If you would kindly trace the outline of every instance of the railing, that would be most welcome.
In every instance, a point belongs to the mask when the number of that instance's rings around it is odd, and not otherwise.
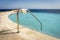
[[[17,18],[17,33],[19,33],[19,19],[18,15],[19,17],[19,12],[25,13],[28,12],[39,22],[41,29],[42,32],[42,24],[40,20],[30,11],[27,9],[19,9],[21,10],[17,9],[16,12],[17,10],[16,20]]]

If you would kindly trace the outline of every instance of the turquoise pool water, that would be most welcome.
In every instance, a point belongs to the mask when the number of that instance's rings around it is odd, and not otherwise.
[[[43,13],[37,12],[33,12],[34,15],[41,21],[42,25],[42,33],[44,33],[55,37],[60,38],[60,14],[56,13]],[[20,25],[22,25],[33,30],[35,30],[39,32],[41,32],[41,26],[37,20],[32,16],[28,13],[25,14],[19,13],[19,21]],[[16,22],[16,14],[12,14],[14,15],[10,15],[9,17],[12,21]]]

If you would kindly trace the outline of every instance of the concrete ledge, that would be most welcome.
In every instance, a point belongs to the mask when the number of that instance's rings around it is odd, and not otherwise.
[[[60,39],[56,38],[53,37],[39,32],[37,32],[33,30],[26,28],[21,25],[20,26],[20,33],[14,35],[13,33],[13,37],[15,37],[17,36],[18,39],[18,40],[60,40]],[[11,11],[7,11],[9,12],[5,12],[1,13],[0,11],[0,16],[2,13],[1,22],[2,20],[1,27],[6,27],[7,29],[11,29],[16,28],[16,23],[15,23],[8,18],[9,15],[17,12]],[[8,40],[10,40],[11,37],[11,39],[12,40],[17,40],[17,39],[13,39],[12,36],[12,34],[9,35],[10,37]],[[12,32],[16,32],[16,30],[12,30]],[[23,38],[21,39],[18,38]],[[1,37],[3,38],[3,36]],[[7,39],[6,37],[5,39]],[[7,37],[8,37],[8,36],[7,35]],[[3,40],[4,39],[2,39],[2,40]],[[15,36],[15,35],[16,35],[16,36]]]

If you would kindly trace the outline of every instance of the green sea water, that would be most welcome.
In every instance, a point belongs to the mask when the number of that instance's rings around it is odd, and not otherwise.
[[[42,25],[42,33],[44,33],[50,35],[54,37],[60,38],[60,14],[58,13],[43,13],[37,12],[33,12],[34,15],[41,21]],[[23,26],[36,31],[41,32],[41,26],[37,20],[29,13],[24,14],[20,13],[19,14],[19,24],[22,25],[23,25]],[[14,15],[10,15],[9,17],[12,21],[16,23],[16,14],[12,14]]]

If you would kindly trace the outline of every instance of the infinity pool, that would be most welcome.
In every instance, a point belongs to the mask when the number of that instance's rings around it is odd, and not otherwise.
[[[41,21],[42,25],[42,33],[44,33],[50,35],[54,37],[60,38],[60,14],[56,13],[43,13],[37,12],[33,12],[34,15]],[[41,32],[41,26],[37,20],[32,16],[28,13],[25,14],[19,13],[19,21],[20,25],[24,25],[23,26],[36,31]],[[9,18],[14,22],[16,22],[16,14],[12,14],[14,15],[10,15]]]

